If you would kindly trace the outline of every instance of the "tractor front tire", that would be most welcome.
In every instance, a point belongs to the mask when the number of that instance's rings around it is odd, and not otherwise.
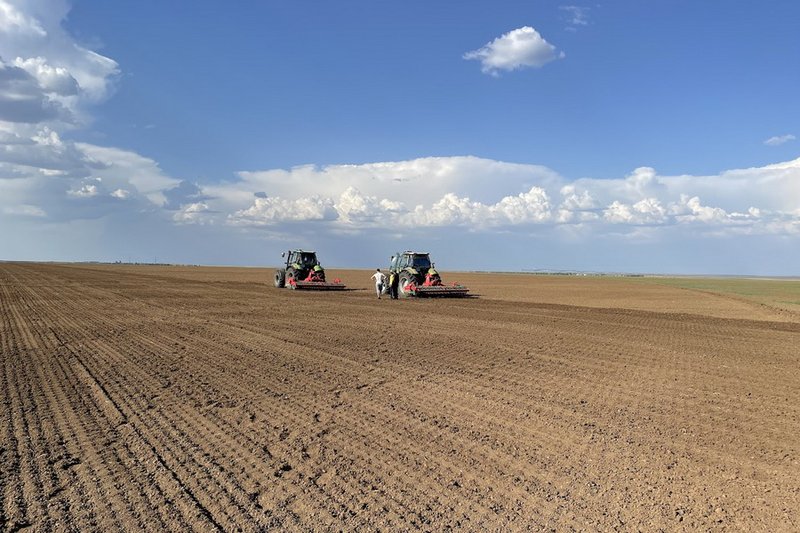
[[[277,288],[284,288],[286,279],[286,271],[283,269],[279,269],[275,271],[274,282],[274,286]]]

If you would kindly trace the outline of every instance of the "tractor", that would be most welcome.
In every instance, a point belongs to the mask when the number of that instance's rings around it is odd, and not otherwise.
[[[389,271],[399,278],[398,287],[398,296],[403,298],[412,296],[421,297],[466,297],[469,289],[457,283],[450,285],[444,285],[438,272],[430,259],[429,253],[406,251],[396,253],[391,259]]]
[[[314,290],[341,290],[346,287],[338,278],[330,282],[326,281],[325,271],[320,264],[314,251],[298,250],[290,250],[281,254],[285,259],[285,266],[275,271],[274,284],[276,288],[287,287],[291,289]]]

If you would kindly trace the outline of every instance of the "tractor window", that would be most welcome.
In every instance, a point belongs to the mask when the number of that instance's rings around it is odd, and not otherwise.
[[[413,267],[419,269],[427,269],[431,267],[429,256],[425,255],[415,255],[413,258]]]
[[[314,253],[304,252],[300,254],[299,263],[306,266],[314,266],[316,263],[316,257]]]

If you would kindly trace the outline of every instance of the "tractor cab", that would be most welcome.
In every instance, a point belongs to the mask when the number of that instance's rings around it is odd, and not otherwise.
[[[423,273],[427,272],[432,266],[429,256],[430,255],[426,253],[422,254],[420,253],[416,253],[410,256],[410,266]]]
[[[429,255],[428,253],[424,253],[405,251],[407,252],[398,253],[391,258],[390,271],[398,272],[407,269],[412,269],[424,275],[432,266]]]
[[[319,265],[315,251],[310,251],[297,250],[293,251],[289,251],[286,263],[289,266],[295,266],[296,269],[301,270],[306,270],[315,266]]]

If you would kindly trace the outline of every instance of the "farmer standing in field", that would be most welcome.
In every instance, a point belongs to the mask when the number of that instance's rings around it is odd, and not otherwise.
[[[371,276],[373,280],[374,278],[375,282],[376,291],[378,299],[381,299],[381,295],[385,281],[386,277],[380,270],[380,268],[377,268],[375,273]]]

